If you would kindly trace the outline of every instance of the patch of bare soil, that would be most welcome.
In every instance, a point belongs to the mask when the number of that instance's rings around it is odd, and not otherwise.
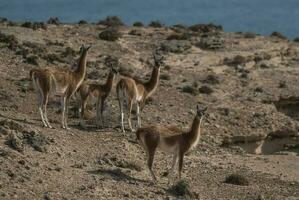
[[[299,65],[298,61],[299,44],[276,37],[259,36],[252,33],[224,33],[221,27],[210,25],[200,25],[189,28],[178,26],[172,28],[152,26],[114,27],[117,35],[108,35],[106,41],[98,36],[105,31],[112,30],[107,25],[77,24],[62,24],[54,18],[43,28],[29,28],[24,25],[1,22],[0,31],[0,199],[196,199],[278,199],[299,199],[299,145],[298,136]],[[184,159],[183,180],[169,185],[167,175],[172,159],[168,154],[158,153],[154,162],[154,170],[159,179],[157,184],[153,184],[146,167],[145,154],[136,141],[135,134],[130,132],[122,133],[120,127],[118,105],[114,87],[105,105],[104,118],[104,127],[99,129],[95,126],[94,103],[90,107],[87,129],[80,128],[77,110],[78,99],[73,98],[70,104],[69,120],[70,130],[61,129],[60,120],[61,116],[59,98],[52,96],[48,105],[48,118],[55,129],[43,128],[37,107],[37,100],[29,76],[29,69],[51,67],[73,69],[78,58],[81,43],[93,45],[88,55],[87,70],[87,78],[104,82],[110,70],[104,64],[105,55],[113,55],[120,59],[120,72],[148,80],[151,71],[152,53],[159,46],[166,60],[165,66],[161,68],[161,80],[158,88],[142,112],[142,125],[157,124],[174,125],[187,130],[193,118],[196,106],[199,102],[209,107],[209,111],[203,123],[203,134],[199,145]],[[135,117],[132,124],[137,125]]]

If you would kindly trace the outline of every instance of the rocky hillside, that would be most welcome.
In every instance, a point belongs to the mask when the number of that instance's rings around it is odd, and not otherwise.
[[[61,24],[58,19],[53,18],[46,23],[15,23],[2,19],[0,25],[0,199],[174,199],[178,198],[195,199],[299,199],[299,136],[298,132],[299,128],[299,42],[289,41],[277,32],[269,36],[262,36],[252,33],[228,33],[223,31],[221,26],[210,25],[196,25],[189,27],[180,25],[165,27],[158,22],[152,22],[148,27],[136,22],[132,27],[124,26],[116,20],[106,19],[97,24],[87,24],[84,20],[77,24]],[[69,120],[70,130],[61,129],[60,121],[61,115],[59,98],[53,95],[48,105],[48,117],[55,129],[43,128],[37,107],[36,95],[29,79],[29,69],[52,67],[70,69],[75,69],[81,44],[92,44],[87,60],[87,79],[98,80],[105,83],[109,70],[104,64],[104,59],[108,54],[119,58],[120,65],[118,70],[120,74],[135,76],[142,80],[148,80],[153,62],[152,53],[156,48],[160,48],[165,58],[165,65],[161,69],[160,83],[158,89],[149,100],[141,115],[143,125],[158,124],[175,125],[187,131],[193,118],[197,104],[208,106],[210,111],[204,120],[203,134],[198,147],[186,156],[183,172],[183,181],[169,185],[166,170],[170,167],[171,156],[160,152],[155,159],[154,170],[159,178],[158,184],[153,184],[145,164],[145,154],[136,142],[135,133],[128,131],[122,134],[119,122],[119,110],[114,87],[106,105],[104,127],[99,129],[95,126],[94,107],[91,103],[87,118],[88,128],[83,130],[79,125],[77,109],[78,99],[73,98],[70,105]],[[138,124],[134,117],[133,124]]]

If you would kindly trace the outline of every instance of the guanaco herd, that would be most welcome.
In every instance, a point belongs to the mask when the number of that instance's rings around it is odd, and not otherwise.
[[[141,127],[140,111],[144,108],[146,100],[154,93],[159,83],[160,68],[164,63],[164,57],[160,55],[158,51],[153,54],[154,64],[150,79],[146,82],[142,82],[132,77],[120,75],[120,79],[116,85],[116,91],[120,110],[121,128],[125,133],[124,122],[124,109],[127,109],[128,124],[131,131],[136,133],[137,140],[146,153],[147,157],[147,167],[155,183],[157,179],[152,169],[154,157],[157,150],[173,154],[173,160],[171,169],[169,175],[174,174],[174,170],[177,163],[179,163],[178,170],[180,180],[183,163],[183,159],[185,154],[193,148],[197,146],[201,136],[201,127],[203,118],[208,108],[200,108],[197,104],[197,111],[193,120],[190,130],[185,132],[175,126],[168,126],[154,125]],[[68,105],[71,98],[76,93],[81,97],[80,112],[80,125],[85,128],[84,115],[89,97],[96,97],[96,122],[98,127],[103,126],[103,112],[105,105],[105,101],[112,89],[115,78],[117,75],[117,68],[119,64],[117,59],[110,56],[106,56],[105,64],[110,70],[105,84],[101,84],[93,81],[84,81],[86,73],[86,67],[87,53],[91,46],[85,47],[83,44],[80,49],[80,56],[77,67],[74,71],[70,70],[57,69],[53,68],[37,69],[30,70],[30,77],[36,90],[38,102],[38,107],[44,127],[53,128],[50,124],[47,115],[47,106],[49,95],[53,93],[61,97],[61,104],[62,114],[61,123],[63,129],[69,129],[67,124],[68,110]],[[138,127],[136,131],[132,128],[131,119],[132,106],[136,104],[136,111]]]

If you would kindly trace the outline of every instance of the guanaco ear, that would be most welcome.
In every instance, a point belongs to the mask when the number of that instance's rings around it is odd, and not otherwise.
[[[81,45],[80,49],[79,50],[79,54],[81,54],[82,53],[84,49],[84,45]]]
[[[87,47],[86,50],[89,50],[92,46],[91,45]]]

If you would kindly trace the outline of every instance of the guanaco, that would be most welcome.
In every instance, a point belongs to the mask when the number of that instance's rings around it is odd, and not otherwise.
[[[95,97],[97,98],[96,105],[96,119],[97,125],[98,127],[103,126],[103,114],[105,102],[106,99],[110,93],[112,88],[115,77],[117,74],[118,61],[117,59],[110,56],[107,56],[105,60],[105,65],[110,68],[110,72],[109,73],[105,84],[100,84],[97,82],[91,82],[87,81],[83,82],[79,89],[81,100],[80,124],[80,125],[85,128],[84,117],[84,113],[86,108],[87,102],[89,97]]]
[[[161,65],[164,64],[164,57],[156,53],[153,55],[154,61],[154,66],[151,74],[151,78],[145,83],[131,77],[124,77],[120,79],[116,86],[116,90],[119,104],[121,121],[121,127],[123,132],[125,132],[124,125],[124,105],[127,104],[128,121],[129,127],[133,133],[134,130],[131,124],[131,113],[134,102],[136,105],[136,112],[138,123],[138,127],[141,127],[140,108],[143,109],[146,101],[156,90],[159,82],[160,70]]]
[[[137,129],[136,136],[138,141],[145,151],[147,155],[147,166],[152,177],[154,182],[157,180],[152,168],[155,154],[157,150],[173,154],[173,160],[171,169],[169,175],[174,172],[175,165],[179,160],[179,166],[178,170],[179,174],[179,179],[181,179],[181,173],[183,165],[183,159],[185,154],[193,148],[197,146],[201,136],[201,127],[203,118],[207,110],[207,108],[200,109],[198,105],[196,115],[192,123],[190,130],[187,132],[181,131],[178,127],[174,126],[158,126],[158,125],[141,128]]]
[[[52,68],[38,69],[32,69],[30,72],[30,76],[32,80],[36,90],[38,99],[38,107],[44,127],[52,128],[47,117],[47,106],[49,95],[52,92],[61,97],[62,117],[62,128],[69,129],[67,124],[68,106],[70,99],[79,87],[83,81],[85,77],[86,71],[86,65],[87,53],[91,46],[85,47],[83,44],[80,49],[81,54],[79,59],[77,68],[74,71],[61,69]]]

